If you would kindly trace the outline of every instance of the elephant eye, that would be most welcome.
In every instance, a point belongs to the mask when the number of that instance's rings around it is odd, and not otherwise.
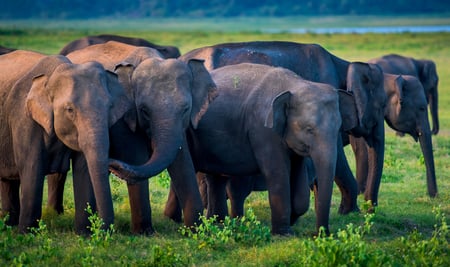
[[[73,107],[69,105],[64,107],[65,111],[65,112],[69,118],[69,119],[73,120],[75,116],[75,111]]]

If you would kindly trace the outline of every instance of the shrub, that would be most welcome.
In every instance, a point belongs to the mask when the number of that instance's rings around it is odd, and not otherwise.
[[[260,221],[258,221],[251,208],[246,211],[246,216],[235,218],[225,217],[224,221],[220,222],[217,222],[217,215],[206,219],[205,215],[200,217],[201,223],[193,227],[193,229],[184,226],[179,229],[180,233],[189,237],[198,242],[198,248],[202,248],[206,247],[213,248],[222,248],[223,246],[238,243],[246,245],[257,245],[271,240],[270,230],[267,226],[263,226]]]

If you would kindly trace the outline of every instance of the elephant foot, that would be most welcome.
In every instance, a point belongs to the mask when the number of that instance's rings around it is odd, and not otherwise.
[[[167,209],[167,207],[164,211],[164,216],[168,217],[169,218],[177,223],[181,223],[183,222],[182,218],[182,214],[181,210],[175,209]]]
[[[360,211],[359,207],[355,204],[351,205],[346,205],[345,203],[341,203],[338,210],[338,213],[342,215],[346,215],[352,212],[354,212],[359,213]]]
[[[291,227],[280,227],[274,228],[273,226],[271,231],[272,235],[289,236],[293,236],[294,234],[293,229],[292,231]]]
[[[150,236],[154,235],[155,231],[152,226],[150,226],[144,229],[134,230],[131,232],[135,235]]]
[[[291,214],[290,223],[291,226],[293,226],[297,221],[300,216],[300,215],[295,214]]]

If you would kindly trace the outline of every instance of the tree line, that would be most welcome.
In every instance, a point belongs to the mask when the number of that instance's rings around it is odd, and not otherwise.
[[[78,18],[121,17],[139,18],[152,17],[222,17],[245,16],[285,16],[308,15],[390,15],[413,14],[424,14],[450,12],[450,1],[434,0],[325,0],[262,0],[258,1],[250,0],[198,0],[194,1],[188,0],[96,0],[92,1],[80,0],[14,0],[12,1],[3,1],[0,8],[0,19],[45,18],[55,18],[59,19]]]

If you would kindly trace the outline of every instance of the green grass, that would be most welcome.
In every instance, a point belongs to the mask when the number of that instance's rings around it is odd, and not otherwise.
[[[167,177],[163,175],[151,179],[150,185],[155,235],[150,237],[130,235],[130,214],[126,187],[122,181],[111,178],[116,217],[113,235],[99,232],[95,238],[87,239],[75,235],[73,231],[74,209],[71,180],[66,184],[65,201],[65,215],[59,216],[49,211],[44,211],[43,223],[37,232],[27,235],[18,235],[15,228],[9,229],[0,223],[0,266],[61,266],[65,265],[88,266],[168,266],[194,265],[199,266],[333,266],[340,264],[370,266],[388,265],[397,266],[450,266],[449,232],[446,225],[450,212],[450,48],[450,33],[356,34],[313,34],[263,33],[254,25],[236,26],[245,19],[238,19],[232,28],[230,20],[218,29],[216,25],[202,31],[205,21],[174,21],[166,27],[153,21],[129,21],[121,23],[104,21],[87,21],[77,26],[72,22],[11,22],[2,22],[0,26],[0,45],[39,51],[50,54],[58,52],[67,42],[88,34],[109,33],[138,36],[159,44],[177,45],[183,53],[197,47],[219,43],[256,40],[284,40],[308,43],[319,43],[336,55],[351,61],[363,61],[389,53],[398,53],[419,58],[429,58],[436,62],[440,78],[439,99],[441,133],[433,138],[439,198],[431,199],[426,194],[425,167],[421,159],[420,146],[410,137],[397,138],[392,130],[387,130],[385,165],[379,197],[379,206],[369,228],[364,213],[342,216],[337,213],[341,195],[335,185],[332,202],[330,224],[333,238],[314,239],[315,215],[312,206],[293,228],[295,237],[276,237],[253,246],[244,242],[226,241],[224,246],[199,246],[199,241],[179,234],[180,226],[162,215],[167,195]],[[270,212],[266,192],[253,192],[246,202],[246,209],[251,208],[262,226],[270,227]],[[401,18],[384,20],[383,25],[405,25],[415,21],[421,23],[448,24],[448,19],[438,18]],[[298,22],[313,26],[317,23],[321,25],[345,26],[345,20],[338,18],[328,18],[321,22],[316,18],[297,18]],[[272,19],[262,23],[255,21],[261,27],[283,25],[287,27],[293,24],[294,18],[289,18],[285,21]],[[369,23],[373,26],[380,22],[374,17],[359,23]],[[349,147],[345,150],[353,168],[354,158]],[[215,236],[226,239],[221,229],[214,229]],[[360,208],[366,205],[361,195],[358,200]],[[247,225],[243,230],[254,229]],[[204,233],[201,238],[209,238]],[[234,231],[231,236],[240,234]]]

